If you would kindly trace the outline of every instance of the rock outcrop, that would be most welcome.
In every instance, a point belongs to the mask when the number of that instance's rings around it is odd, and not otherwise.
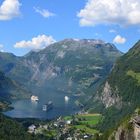
[[[121,100],[117,94],[117,89],[116,91],[112,91],[111,87],[108,82],[108,80],[105,84],[105,85],[101,94],[101,100],[103,104],[104,104],[106,108],[110,107],[114,105],[119,105],[120,107],[121,103]]]
[[[119,126],[117,130],[112,133],[108,139],[109,140],[140,140],[140,116],[137,116],[133,117],[129,120],[125,122],[124,122]]]

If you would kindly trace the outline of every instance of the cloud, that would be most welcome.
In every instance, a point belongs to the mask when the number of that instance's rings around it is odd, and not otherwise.
[[[3,47],[4,47],[1,43],[0,45],[0,52],[4,52]]]
[[[140,0],[88,0],[88,1],[83,9],[81,9],[79,13],[77,15],[80,19],[80,25],[83,26],[93,26],[99,24],[114,24],[122,26],[135,25],[139,25],[140,23]]]
[[[42,9],[42,10],[38,8],[34,7],[35,12],[39,13],[40,14],[45,18],[49,18],[50,17],[55,16],[55,14],[51,12],[50,12],[46,9]]]
[[[110,29],[109,32],[112,33],[116,33],[117,31],[113,29]]]
[[[113,42],[119,44],[124,44],[126,42],[126,38],[123,37],[119,35],[118,35],[114,38]]]
[[[56,42],[56,40],[51,36],[41,35],[37,35],[39,36],[35,37],[28,41],[23,40],[23,41],[18,42],[13,46],[16,48],[22,48],[37,49],[42,49],[51,44]]]
[[[17,0],[4,0],[1,6],[0,7],[0,20],[9,20],[15,17],[18,17],[20,14],[20,7],[21,5],[19,1]]]

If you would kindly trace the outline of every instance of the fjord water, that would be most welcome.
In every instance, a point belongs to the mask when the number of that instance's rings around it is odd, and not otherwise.
[[[12,107],[14,107],[14,109],[10,111],[5,112],[4,114],[11,117],[16,118],[30,118],[47,119],[52,119],[61,116],[69,115],[74,114],[80,110],[80,109],[75,103],[77,97],[73,96],[63,92],[57,91],[53,89],[46,88],[46,90],[40,93],[38,92],[34,95],[36,95],[39,97],[39,101],[37,102],[33,102],[29,99],[19,100],[14,100],[12,103]],[[53,109],[46,112],[42,110],[42,107],[44,103],[45,105],[48,101],[52,101],[54,106]],[[65,101],[64,97],[67,96],[69,97],[69,100],[67,101]]]

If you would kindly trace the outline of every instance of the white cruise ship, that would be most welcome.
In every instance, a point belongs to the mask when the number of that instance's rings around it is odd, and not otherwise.
[[[36,96],[32,95],[31,97],[31,101],[38,101],[39,100],[38,96]]]

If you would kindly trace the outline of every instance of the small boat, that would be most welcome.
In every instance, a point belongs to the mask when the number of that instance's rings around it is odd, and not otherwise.
[[[39,100],[38,96],[32,95],[31,97],[31,101],[38,101]]]
[[[52,109],[53,107],[53,103],[54,102],[50,101],[48,103],[43,105],[42,110],[44,111],[48,111]]]

